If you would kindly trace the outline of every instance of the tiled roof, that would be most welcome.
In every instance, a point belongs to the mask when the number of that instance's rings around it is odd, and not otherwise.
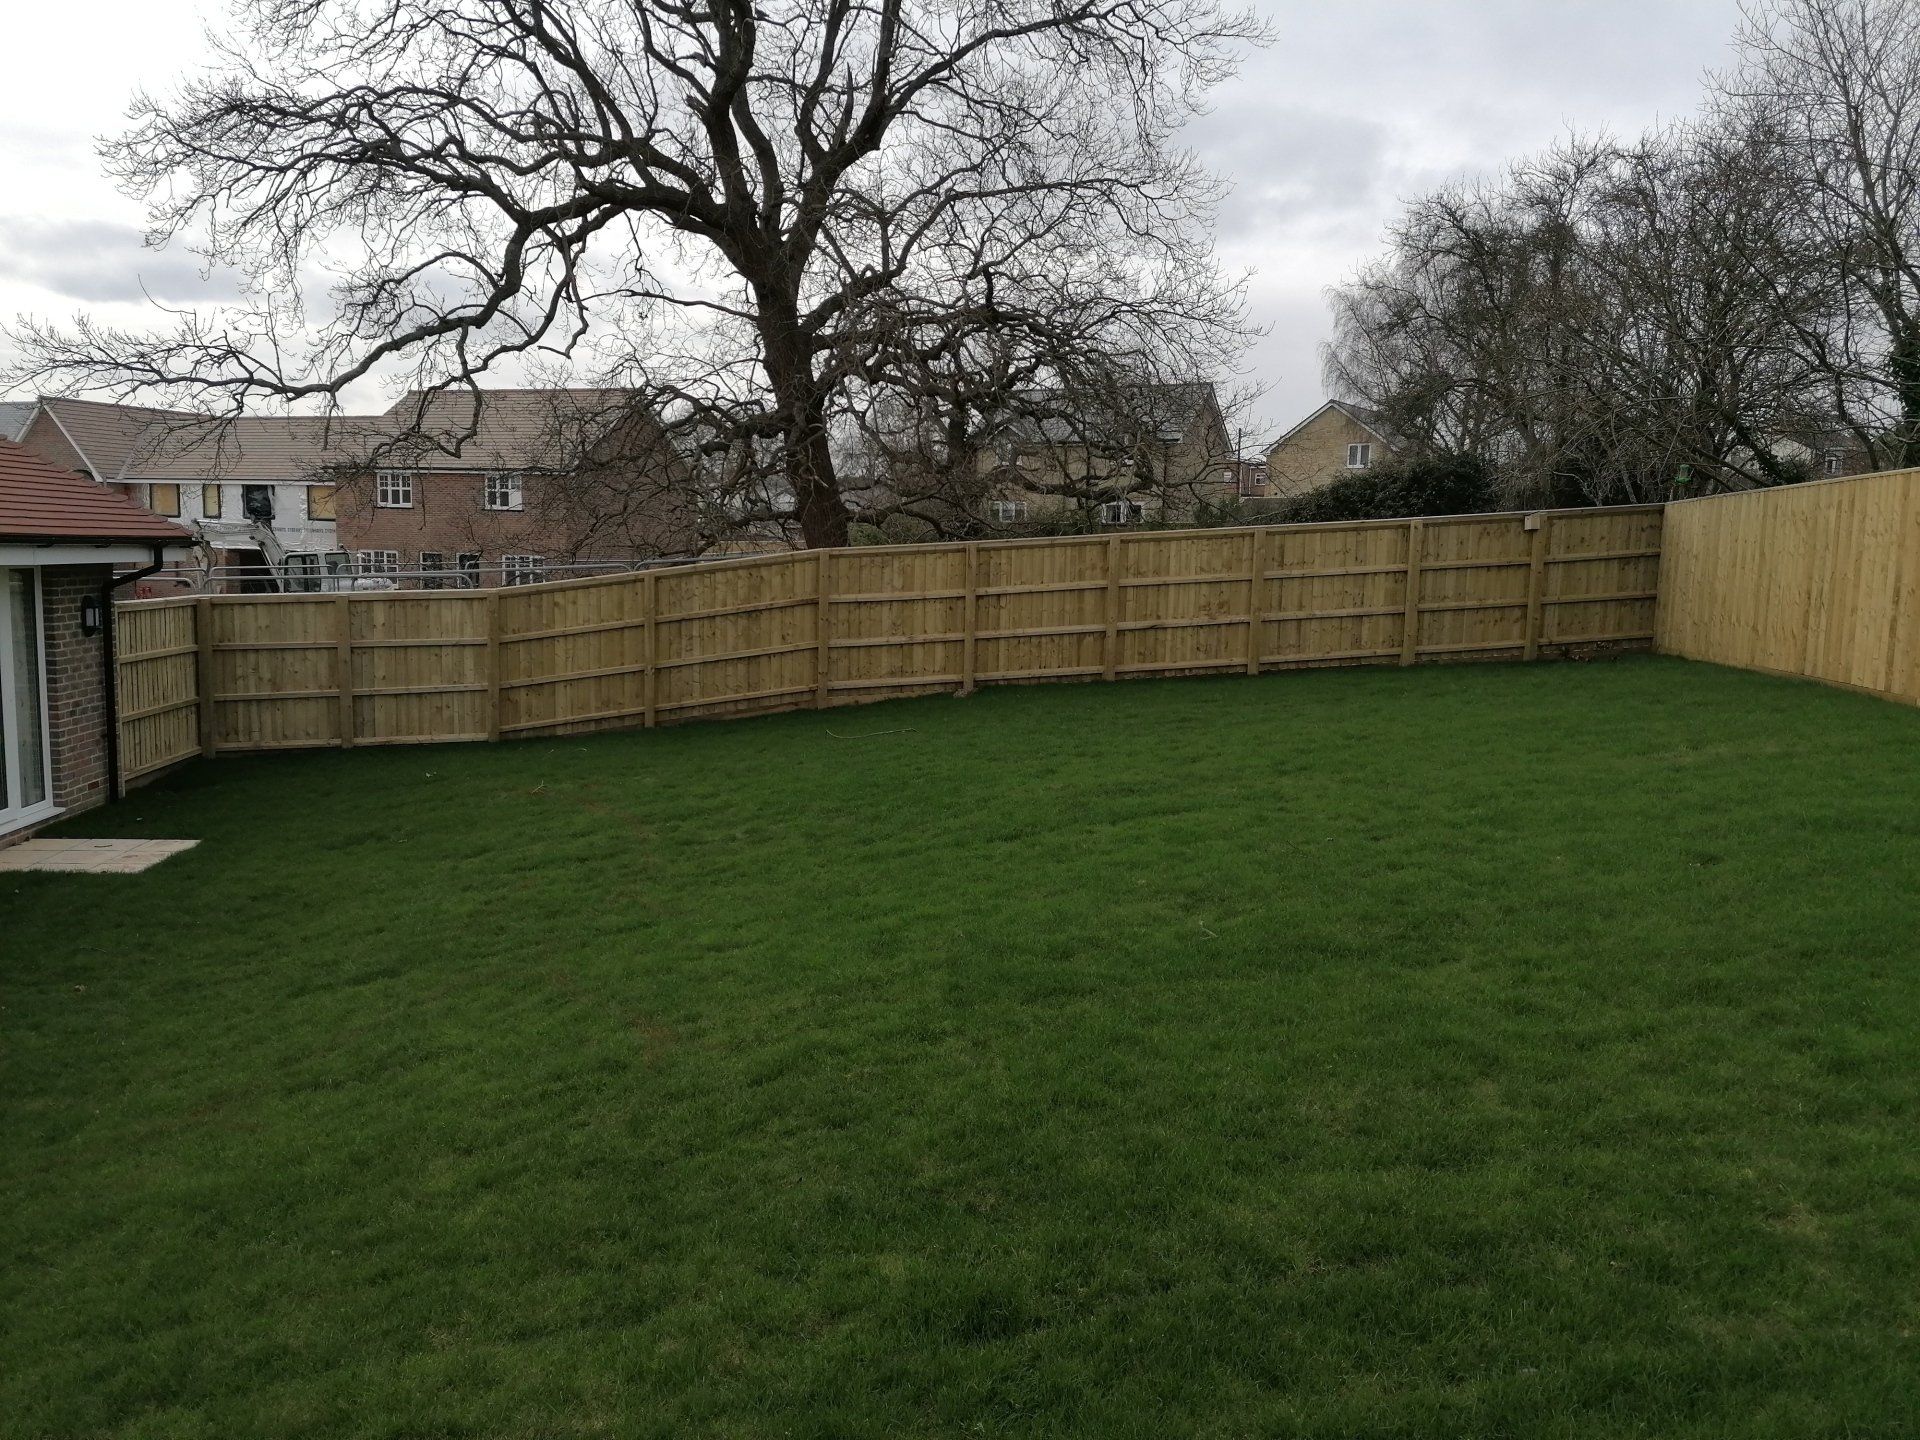
[[[193,416],[154,408],[60,397],[41,397],[39,404],[80,454],[94,477],[103,480],[117,479],[146,432],[157,423],[192,421]]]
[[[458,388],[435,392],[409,391],[382,416],[399,433],[414,429],[420,438],[405,443],[412,462],[423,468],[451,469],[568,467],[611,429],[645,411],[636,391],[620,389],[489,389],[476,392]]]
[[[612,428],[642,411],[635,391],[604,389],[411,392],[379,416],[252,416],[220,419],[157,409],[66,399],[41,400],[99,478],[128,482],[187,482],[209,480],[280,482],[315,478],[330,470],[365,468],[369,464],[449,471],[570,468]]]
[[[354,464],[388,438],[390,426],[383,418],[286,416],[278,417],[240,417],[221,420],[187,417],[150,424],[115,477],[125,481],[189,482],[216,479],[241,482],[282,482],[316,478],[322,470]]]
[[[33,401],[0,401],[0,440],[18,440],[30,421],[36,407]]]
[[[193,538],[189,531],[156,515],[103,485],[48,463],[14,441],[0,440],[0,538],[38,540],[47,539],[189,543]]]
[[[1140,384],[1131,387],[1115,401],[1106,397],[1078,396],[1059,391],[1037,391],[1023,397],[1023,410],[1002,421],[999,430],[1023,441],[1062,444],[1084,442],[1127,444],[1140,428],[1151,429],[1159,438],[1176,441],[1202,410],[1215,391],[1211,381]]]

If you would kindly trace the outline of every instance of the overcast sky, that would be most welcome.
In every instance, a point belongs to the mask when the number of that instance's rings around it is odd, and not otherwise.
[[[1696,106],[1703,71],[1724,61],[1738,0],[1269,0],[1278,41],[1249,58],[1239,79],[1217,92],[1212,112],[1193,132],[1194,145],[1234,187],[1217,232],[1223,259],[1235,271],[1252,270],[1252,318],[1270,332],[1249,357],[1250,378],[1269,388],[1253,424],[1262,430],[1298,419],[1321,398],[1318,351],[1328,329],[1324,293],[1373,250],[1398,203],[1451,177],[1491,169],[1574,128],[1630,133]],[[205,19],[222,13],[215,0],[82,0],[82,4],[16,6],[5,27],[12,63],[0,101],[0,315],[64,319],[85,308],[124,324],[143,318],[142,292],[176,305],[213,297],[192,256],[142,250],[139,209],[99,174],[91,137],[120,129],[128,96],[138,87],[160,89],[195,64]]]

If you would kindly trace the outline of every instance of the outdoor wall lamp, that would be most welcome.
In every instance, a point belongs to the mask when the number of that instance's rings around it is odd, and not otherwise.
[[[101,599],[96,595],[89,595],[82,598],[80,612],[80,626],[83,637],[91,637],[99,634],[102,629],[103,612]]]

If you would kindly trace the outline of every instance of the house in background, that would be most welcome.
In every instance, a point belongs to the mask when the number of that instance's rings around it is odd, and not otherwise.
[[[193,538],[188,531],[81,475],[42,459],[16,442],[0,440],[0,846],[59,816],[90,808],[109,797],[115,780],[115,699],[110,662],[111,608],[117,589],[141,569],[186,557]]]
[[[1088,507],[1101,525],[1125,525],[1190,519],[1203,503],[1237,497],[1239,456],[1211,381],[1140,386],[1113,403],[1076,403],[1073,397],[1036,396],[1032,412],[1011,417],[992,434],[979,459],[986,490],[986,518],[998,524],[1017,524],[1059,512]]]
[[[1404,453],[1406,448],[1391,434],[1377,413],[1365,406],[1331,399],[1272,443],[1267,454],[1269,497],[1290,498],[1317,490],[1339,479],[1372,469]]]
[[[198,573],[181,572],[176,585],[252,590],[414,585],[514,583],[691,551],[699,540],[685,469],[654,418],[630,390],[489,390],[408,394],[382,415],[209,418],[153,408],[60,398],[36,401],[22,441],[49,463],[91,478],[188,527],[198,541]]]
[[[1265,456],[1253,458],[1243,458],[1235,461],[1230,473],[1233,495],[1241,499],[1255,499],[1266,498],[1270,493],[1270,468]]]
[[[322,554],[339,550],[332,514],[332,484],[320,467],[341,422],[304,417],[249,417],[217,422],[184,412],[59,397],[44,397],[37,401],[20,441],[49,463],[85,475],[135,500],[161,518],[178,521],[199,540],[198,565],[257,575],[272,573],[290,553]]]
[[[186,523],[200,539],[206,563],[241,578],[281,572],[292,555],[319,557],[341,550],[335,515],[335,480],[328,470],[329,461],[353,455],[357,423],[348,418],[293,417],[242,417],[213,424],[190,419],[151,425],[121,466],[115,482],[159,515]]]
[[[383,429],[386,439],[365,452],[372,464],[342,478],[336,501],[340,540],[362,574],[399,574],[417,586],[516,585],[688,554],[700,543],[690,472],[636,391],[600,389],[409,392],[380,417],[355,422]]]
[[[1862,442],[1858,435],[1849,430],[1829,430],[1782,438],[1773,442],[1771,447],[1777,459],[1802,467],[1810,477],[1815,479],[1848,477],[1870,473],[1881,467],[1871,447]]]

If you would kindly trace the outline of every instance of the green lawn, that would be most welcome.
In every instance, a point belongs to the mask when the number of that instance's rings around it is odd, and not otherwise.
[[[1330,671],[1263,678],[1039,688],[583,740],[222,760],[194,766],[70,832],[199,837],[199,848],[138,877],[0,875],[0,1433],[8,1436],[1447,1437],[1911,1436],[1920,1321],[1920,713],[1825,688],[1655,659],[1601,664]]]

